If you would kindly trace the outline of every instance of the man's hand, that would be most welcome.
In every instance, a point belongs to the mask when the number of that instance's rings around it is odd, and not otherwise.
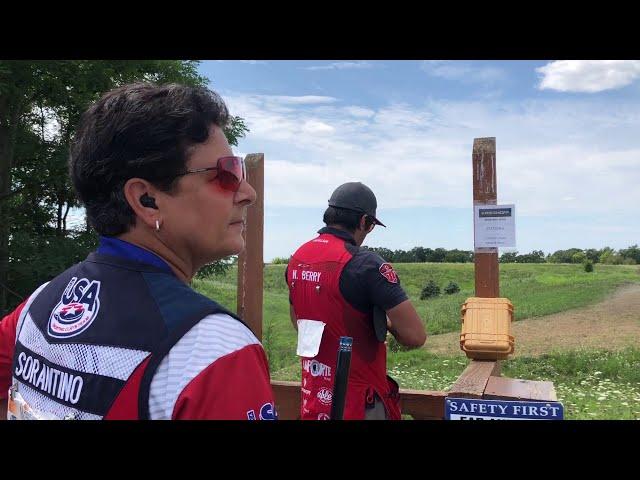
[[[398,342],[402,345],[409,348],[417,348],[422,346],[426,340],[426,332],[423,324],[410,300],[408,299],[387,311],[387,323],[388,329]]]

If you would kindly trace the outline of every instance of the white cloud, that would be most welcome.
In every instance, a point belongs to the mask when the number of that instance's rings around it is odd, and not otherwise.
[[[640,77],[640,61],[612,60],[605,61],[601,60],[567,60],[563,61],[553,61],[535,70],[542,75],[538,88],[555,90],[563,92],[581,92],[592,93],[624,87],[630,84]]]
[[[360,180],[374,189],[385,218],[393,223],[393,209],[418,208],[468,208],[472,205],[471,152],[474,137],[497,137],[498,202],[517,204],[521,240],[519,250],[568,248],[579,239],[587,246],[612,245],[619,249],[640,230],[636,209],[640,202],[640,145],[636,139],[640,126],[640,107],[634,98],[616,99],[593,97],[523,100],[511,102],[426,100],[416,104],[391,103],[378,107],[356,104],[332,97],[330,101],[315,103],[280,102],[271,97],[228,92],[224,97],[234,114],[244,118],[250,129],[246,138],[239,140],[242,152],[265,152],[265,193],[269,208],[312,208],[320,215],[332,190],[342,182]],[[602,227],[626,225],[630,231],[596,231],[588,228],[592,223]],[[388,240],[394,248],[400,248],[396,238],[384,239],[378,231],[376,246]],[[310,226],[305,223],[304,232],[296,230],[294,243],[309,234]],[[278,241],[273,254],[282,255],[290,246]],[[413,243],[427,245],[431,237],[412,239]],[[565,222],[575,220],[578,226],[572,227]],[[459,246],[471,241],[465,237]]]
[[[305,70],[331,70],[338,69],[336,70],[351,69],[363,69],[372,68],[376,65],[365,61],[359,61],[357,62],[336,62],[326,65],[317,65],[308,67],[304,67]]]
[[[636,139],[640,124],[640,109],[632,102],[562,100],[514,103],[429,101],[419,105],[391,104],[376,109],[350,104],[343,107],[337,98],[325,103],[283,104],[255,95],[232,94],[225,97],[235,114],[243,117],[251,130],[246,138],[240,140],[242,151],[265,152],[265,179],[271,207],[314,207],[323,204],[334,187],[345,181],[361,180],[373,189],[384,208],[421,207],[468,207],[471,203],[471,151],[474,138],[497,136],[498,202],[517,204],[519,215],[555,215],[560,205],[563,213],[606,215],[610,212],[628,212],[629,218],[635,218],[634,206],[640,204],[640,150]]]
[[[421,62],[420,68],[432,76],[452,80],[456,80],[468,83],[490,83],[505,79],[506,75],[504,71],[496,67],[482,66],[463,61],[452,61],[431,60]]]
[[[323,122],[311,119],[303,124],[302,128],[305,132],[312,133],[320,133],[318,134],[326,133],[330,133],[336,130],[333,127]]]
[[[375,115],[375,111],[369,108],[365,108],[358,106],[349,106],[344,108],[344,112],[354,117],[371,117]]]
[[[307,95],[303,96],[284,96],[264,95],[255,97],[261,98],[269,102],[285,105],[304,105],[332,103],[338,100],[334,97],[324,96]]]
[[[240,60],[241,63],[245,63],[253,65],[265,65],[269,62],[261,60]]]

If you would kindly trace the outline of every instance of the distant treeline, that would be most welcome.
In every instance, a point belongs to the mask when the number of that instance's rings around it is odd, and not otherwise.
[[[640,264],[640,249],[637,244],[624,249],[616,250],[609,247],[605,247],[601,249],[585,249],[573,248],[565,250],[558,250],[551,254],[546,254],[540,250],[536,250],[522,255],[517,252],[504,252],[498,260],[502,263],[581,263],[587,262],[618,265],[623,264]],[[426,262],[443,263],[462,263],[473,262],[473,251],[438,248],[434,249],[422,247],[415,247],[407,251],[399,249],[393,250],[382,247],[363,247],[377,253],[387,261],[393,263],[422,263]],[[288,263],[288,259],[276,256],[271,263]]]
[[[520,254],[516,251],[502,253],[499,260],[503,263],[582,263],[589,260],[593,263],[612,264],[640,264],[640,249],[636,244],[625,249],[615,250],[609,247],[605,247],[601,249],[585,249],[573,248],[565,250],[558,250],[551,254],[545,254],[542,250],[537,250],[524,254]],[[415,247],[408,251],[401,250],[392,250],[381,247],[365,247],[379,254],[386,260],[393,263],[414,263],[431,262],[460,263],[473,262],[473,251],[468,251],[455,249],[449,250],[442,248],[435,249],[420,247]]]

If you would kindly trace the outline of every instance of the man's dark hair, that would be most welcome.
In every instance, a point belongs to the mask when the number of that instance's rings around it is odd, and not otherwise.
[[[210,127],[214,124],[224,128],[230,119],[226,104],[215,92],[203,87],[194,87],[175,84],[159,85],[148,83],[136,83],[123,86],[110,91],[88,108],[81,118],[71,148],[69,167],[72,182],[80,200],[85,206],[89,221],[99,234],[113,236],[126,232],[135,222],[135,214],[126,201],[123,188],[127,180],[134,177],[146,179],[162,190],[172,192],[176,176],[185,171],[191,147],[208,141]]]
[[[353,233],[359,227],[360,220],[365,213],[358,212],[354,210],[329,206],[325,211],[323,217],[323,222],[327,225],[338,225]],[[371,217],[367,215],[365,221],[365,228],[368,229],[374,222]]]

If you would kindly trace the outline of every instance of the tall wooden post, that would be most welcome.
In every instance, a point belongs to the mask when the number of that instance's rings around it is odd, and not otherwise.
[[[496,137],[474,138],[472,158],[473,166],[473,205],[497,205],[496,152]],[[499,297],[499,275],[498,248],[475,248],[474,252],[475,274],[475,297],[494,298]]]
[[[263,303],[263,240],[264,218],[264,153],[248,154],[245,159],[247,171],[247,181],[256,191],[257,197],[255,203],[247,208],[244,233],[245,243],[245,248],[240,254],[238,260],[237,293],[237,313],[246,323],[260,341],[262,337]]]

